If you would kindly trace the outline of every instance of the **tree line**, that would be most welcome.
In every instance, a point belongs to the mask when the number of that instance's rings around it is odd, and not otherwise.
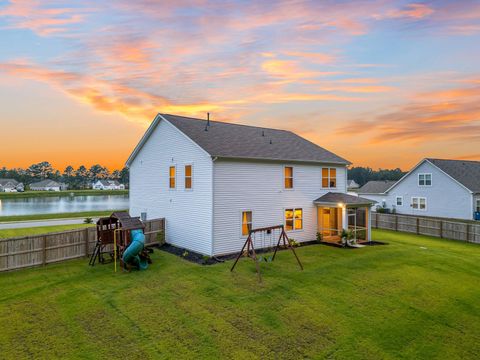
[[[382,169],[374,170],[369,167],[353,167],[348,170],[348,179],[353,180],[361,186],[362,186],[369,181],[374,180],[388,180],[397,181],[407,173],[398,168],[392,169]]]
[[[27,168],[13,168],[9,169],[5,167],[0,168],[0,178],[11,178],[23,183],[25,185],[42,180],[49,179],[68,184],[68,189],[85,189],[91,187],[92,182],[101,179],[116,180],[123,184],[128,185],[129,179],[129,173],[128,168],[124,167],[123,169],[110,171],[107,167],[102,166],[99,164],[92,165],[89,169],[84,164],[75,169],[73,166],[69,165],[62,171],[54,168],[47,160],[42,162],[33,164]]]

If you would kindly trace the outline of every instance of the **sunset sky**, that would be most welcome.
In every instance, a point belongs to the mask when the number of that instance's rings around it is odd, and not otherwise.
[[[245,1],[128,1],[0,1],[0,166],[18,167],[45,160],[62,170],[68,163],[74,166],[100,163],[111,168],[121,168],[146,128],[158,112],[189,115],[204,118],[209,111],[216,120],[292,130],[360,166],[407,169],[424,157],[457,158],[480,160],[480,1]]]

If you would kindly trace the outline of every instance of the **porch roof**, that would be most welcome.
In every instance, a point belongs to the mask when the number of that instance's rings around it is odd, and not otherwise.
[[[328,193],[320,197],[314,201],[315,204],[322,205],[331,205],[338,206],[339,204],[343,204],[346,206],[361,206],[359,205],[371,206],[377,202],[373,200],[347,194],[346,193],[328,192]]]

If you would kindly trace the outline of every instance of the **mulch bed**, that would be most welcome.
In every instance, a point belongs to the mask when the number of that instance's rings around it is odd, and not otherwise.
[[[186,260],[197,264],[204,265],[212,265],[223,262],[227,260],[235,260],[239,253],[235,253],[226,255],[210,257],[197,253],[193,251],[182,248],[177,247],[170,244],[165,244],[160,247],[160,250],[164,251],[171,254],[178,256]],[[275,248],[255,249],[256,254],[261,254],[274,252]],[[300,247],[311,245],[320,244],[316,241],[311,241],[307,242],[302,242]],[[278,251],[283,251],[288,249],[281,247]]]

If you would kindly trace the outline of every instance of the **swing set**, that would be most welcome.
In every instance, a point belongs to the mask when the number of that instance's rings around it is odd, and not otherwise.
[[[248,236],[244,244],[231,269],[233,271],[237,263],[242,256],[250,257],[254,260],[256,267],[256,271],[260,282],[262,281],[259,264],[261,261],[270,262],[274,261],[277,252],[280,247],[291,250],[295,257],[301,270],[303,270],[303,266],[300,261],[291,242],[288,237],[284,229],[284,225],[274,226],[254,229],[250,229]],[[257,252],[255,251],[255,247],[263,251],[272,249],[273,247],[274,234],[275,230],[279,231],[280,233],[273,255],[267,256],[257,256]],[[267,238],[268,236],[269,247],[265,246]],[[260,235],[258,241],[256,235]],[[257,247],[261,244],[261,248]]]

